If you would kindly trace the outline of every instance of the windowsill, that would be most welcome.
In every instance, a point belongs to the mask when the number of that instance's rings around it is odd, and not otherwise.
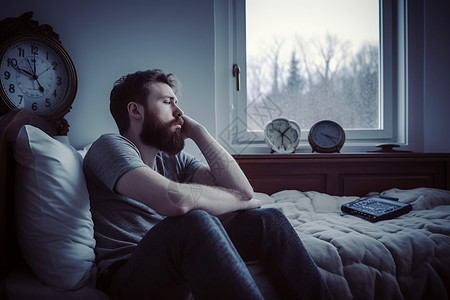
[[[272,154],[269,149],[265,143],[257,143],[253,144],[233,144],[223,145],[230,154],[234,155],[251,155],[268,154]],[[363,144],[355,144],[344,145],[340,152],[340,153],[344,154],[353,153],[393,153],[391,152],[379,152],[380,148],[375,146],[379,143]],[[294,154],[312,154],[310,153],[322,154],[320,153],[312,152],[311,146],[307,143],[301,143],[297,148]],[[406,153],[410,152],[419,153],[414,151],[416,150],[403,144],[398,144],[401,146],[395,148],[395,153]],[[277,155],[283,155],[282,153]]]

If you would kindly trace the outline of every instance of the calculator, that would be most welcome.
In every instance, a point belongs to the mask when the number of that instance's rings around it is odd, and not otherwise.
[[[413,208],[410,204],[399,202],[397,198],[375,195],[377,196],[364,197],[342,205],[341,210],[345,213],[351,214],[368,220],[373,222],[390,219],[394,218],[407,213]]]

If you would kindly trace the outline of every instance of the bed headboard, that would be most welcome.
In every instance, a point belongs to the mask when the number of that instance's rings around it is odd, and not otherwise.
[[[51,123],[31,112],[24,110],[14,110],[5,115],[0,117],[0,210],[0,262],[1,278],[5,277],[12,265],[20,256],[15,236],[14,221],[14,188],[15,164],[13,154],[13,148],[16,137],[21,127],[28,124],[39,128],[51,136],[55,136],[59,130],[60,124]]]

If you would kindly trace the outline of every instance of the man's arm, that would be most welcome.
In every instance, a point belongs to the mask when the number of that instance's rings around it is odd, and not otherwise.
[[[241,193],[228,189],[199,184],[189,184],[177,183],[169,180],[155,171],[148,167],[139,167],[129,171],[119,178],[115,186],[115,190],[121,194],[141,202],[150,207],[162,215],[171,216],[175,216],[182,215],[192,210],[201,209],[206,211],[213,215],[222,215],[233,211],[250,209],[260,207],[260,201],[255,199],[247,200],[242,197]]]
[[[245,210],[260,207],[260,200],[253,199],[253,190],[247,179],[234,159],[211,136],[203,126],[187,116],[183,116],[184,121],[183,132],[185,138],[191,138],[197,145],[207,160],[209,167],[200,167],[194,175],[193,180],[194,184],[175,183],[148,167],[141,167],[130,170],[119,178],[114,189],[121,194],[141,202],[147,205],[162,215],[171,216],[183,215],[189,211],[197,209],[202,209],[213,215],[221,215],[238,210]]]
[[[194,176],[193,181],[197,183],[221,187],[233,190],[241,194],[243,199],[248,200],[253,198],[253,189],[248,180],[233,157],[210,135],[206,128],[187,116],[182,116],[185,121],[183,128],[183,131],[186,138],[192,139],[197,145],[207,161],[208,165],[198,169]]]

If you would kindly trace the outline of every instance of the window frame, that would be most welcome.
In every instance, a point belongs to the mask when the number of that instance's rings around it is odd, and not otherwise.
[[[245,0],[215,0],[215,79],[216,87],[215,91],[216,101],[216,136],[219,141],[229,152],[234,154],[253,153],[266,153],[268,149],[263,139],[263,132],[248,131],[246,125],[246,75],[245,30],[239,30],[239,22],[245,22]],[[403,146],[413,145],[408,130],[408,89],[407,62],[408,58],[407,47],[407,1],[401,0],[392,1],[386,0],[380,0],[380,24],[383,28],[380,39],[381,58],[380,87],[380,94],[383,98],[380,109],[383,110],[383,117],[380,121],[381,129],[359,130],[346,130],[346,142],[341,152],[354,152],[374,150],[376,145],[382,143],[394,143]],[[310,129],[302,129],[301,140],[297,152],[311,152],[307,137]],[[233,64],[240,66],[241,85],[241,91],[236,91],[236,79],[233,75]]]

